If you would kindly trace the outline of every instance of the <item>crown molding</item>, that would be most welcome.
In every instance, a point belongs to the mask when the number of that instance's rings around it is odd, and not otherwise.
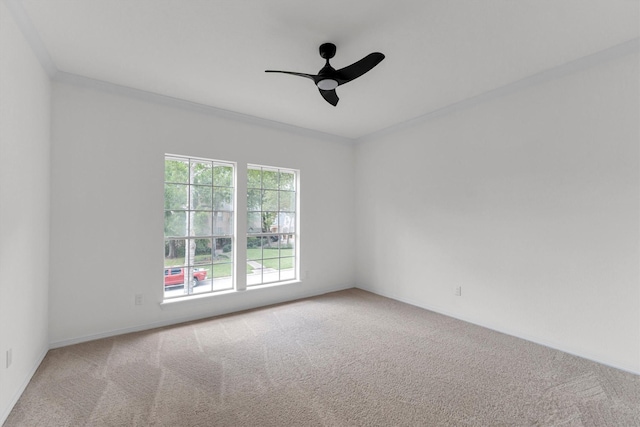
[[[449,105],[402,122],[379,130],[363,136],[353,139],[354,144],[365,143],[426,122],[450,114],[473,107],[479,104],[494,100],[542,83],[548,82],[630,54],[640,52],[640,38],[635,38],[600,51],[535,74],[480,94]]]
[[[13,17],[18,27],[22,33],[42,67],[51,79],[58,71],[49,53],[24,8],[20,0],[3,0]]]
[[[354,145],[368,142],[449,114],[468,109],[482,103],[494,100],[542,83],[557,79],[633,53],[640,53],[640,38],[635,38],[603,50],[532,75],[508,84],[398,123],[355,138],[350,138],[232,111],[120,85],[58,70],[38,33],[33,25],[20,0],[1,0],[5,3],[42,67],[52,80],[87,87],[177,108],[211,115],[250,124],[269,128],[336,143]]]
[[[352,139],[311,129],[270,120],[194,102],[116,84],[62,71],[57,71],[52,78],[53,81],[74,85],[124,96],[148,102],[199,113],[212,115],[218,117],[241,122],[248,124],[274,129],[303,136],[341,144],[352,144]]]
[[[85,87],[122,95],[149,102],[201,113],[213,115],[219,117],[296,134],[302,136],[343,144],[352,144],[352,139],[332,134],[253,116],[172,97],[128,87],[58,70],[49,53],[23,6],[20,0],[3,0],[37,59],[51,80]]]

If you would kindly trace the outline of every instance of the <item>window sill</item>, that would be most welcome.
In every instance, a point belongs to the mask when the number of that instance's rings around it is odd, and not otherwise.
[[[252,291],[261,289],[277,287],[285,285],[297,284],[301,283],[301,280],[297,279],[293,280],[285,281],[280,282],[270,283],[258,285],[254,285],[247,287],[246,291]],[[243,291],[237,291],[240,292],[245,292]]]
[[[237,294],[241,293],[258,291],[260,290],[288,285],[299,284],[303,282],[297,278],[296,280],[258,285],[254,285],[244,290],[229,290],[212,293],[173,298],[164,300],[159,304],[162,310],[169,308],[180,306],[187,304],[205,303],[219,296]]]

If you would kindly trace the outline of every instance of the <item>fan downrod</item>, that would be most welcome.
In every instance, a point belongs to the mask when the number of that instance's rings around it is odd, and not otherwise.
[[[334,57],[336,52],[336,47],[334,44],[330,43],[325,43],[321,45],[320,44],[319,50],[320,56],[324,59],[330,59]]]

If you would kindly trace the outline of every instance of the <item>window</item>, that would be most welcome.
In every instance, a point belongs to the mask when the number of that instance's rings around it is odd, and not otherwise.
[[[220,161],[168,155],[165,158],[164,209],[164,295],[165,299],[212,292],[233,289],[234,265],[234,205],[235,171],[234,164]]]
[[[295,170],[247,164],[246,173],[239,182],[235,163],[223,161],[166,154],[165,158],[164,205],[164,301],[181,297],[214,293],[220,291],[243,290],[253,286],[291,281],[298,278],[298,174]],[[246,222],[238,223],[235,196],[239,188],[244,193],[246,187]],[[236,233],[242,237],[241,250],[236,253]],[[244,241],[246,237],[246,258],[235,259],[245,252]],[[244,196],[240,204],[244,211]],[[243,175],[246,168],[241,167]]]
[[[247,173],[247,287],[252,286],[296,279],[296,249],[297,233],[296,226],[297,218],[296,214],[297,194],[297,172],[292,170],[272,168],[254,165],[248,165]]]

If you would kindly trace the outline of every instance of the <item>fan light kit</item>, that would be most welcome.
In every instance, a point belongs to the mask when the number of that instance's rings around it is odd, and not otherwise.
[[[339,85],[337,81],[332,79],[325,79],[317,82],[317,85],[319,89],[324,90],[332,90],[336,88]]]
[[[294,75],[311,79],[315,83],[324,99],[333,106],[336,106],[339,100],[335,90],[339,86],[347,83],[361,76],[369,71],[381,62],[385,57],[382,53],[376,52],[370,54],[353,64],[338,70],[336,70],[330,65],[329,60],[335,56],[336,46],[331,43],[324,43],[319,48],[320,56],[326,60],[325,66],[315,75],[297,72],[270,70],[264,71],[270,73],[281,73]]]

